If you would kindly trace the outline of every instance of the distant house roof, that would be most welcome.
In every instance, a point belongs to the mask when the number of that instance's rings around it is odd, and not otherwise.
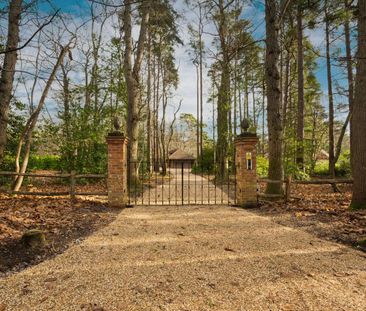
[[[168,152],[169,154],[170,155],[171,155],[177,151],[178,150],[180,149],[175,148],[177,149],[173,149]]]
[[[322,149],[322,151],[321,149],[317,155],[317,159],[320,160],[328,160],[329,158],[329,153]]]
[[[180,149],[178,149],[176,150],[170,154],[169,159],[170,160],[195,160],[195,157],[190,154],[189,154],[184,151]]]

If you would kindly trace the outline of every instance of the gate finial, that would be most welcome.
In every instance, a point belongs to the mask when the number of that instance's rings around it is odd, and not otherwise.
[[[241,122],[241,128],[242,134],[248,132],[248,130],[250,126],[249,120],[247,118],[243,118],[243,120]]]
[[[114,117],[113,124],[115,131],[119,132],[121,128],[121,123],[118,117],[116,117],[118,116]]]

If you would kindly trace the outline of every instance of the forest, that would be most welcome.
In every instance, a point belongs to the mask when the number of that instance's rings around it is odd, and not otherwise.
[[[196,166],[202,170],[217,170],[219,176],[225,179],[235,152],[233,141],[241,131],[240,124],[243,119],[250,121],[250,129],[260,137],[258,148],[258,169],[261,175],[273,180],[281,180],[290,175],[295,179],[306,180],[316,176],[333,178],[352,176],[354,181],[353,207],[364,207],[366,199],[364,123],[365,105],[362,101],[363,75],[362,17],[358,2],[352,0],[260,1],[219,0],[187,0],[183,2],[163,0],[129,1],[83,1],[72,8],[70,3],[13,0],[1,6],[0,151],[1,170],[22,173],[38,169],[86,173],[105,173],[107,162],[105,137],[117,124],[129,139],[129,161],[135,163],[146,162],[149,170],[165,174],[170,151],[181,147],[196,157]],[[282,193],[282,185],[268,184],[267,193]],[[20,190],[24,176],[18,176],[12,183],[13,190]]]
[[[91,311],[150,310],[180,311],[185,310],[292,310],[365,310],[366,270],[366,0],[0,0],[0,311],[21,310]]]

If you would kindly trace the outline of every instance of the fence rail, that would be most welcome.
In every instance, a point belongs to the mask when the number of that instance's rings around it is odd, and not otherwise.
[[[6,190],[0,189],[0,193],[11,194],[25,195],[36,196],[70,196],[71,201],[75,199],[77,195],[89,196],[93,195],[98,196],[106,196],[109,194],[106,192],[76,192],[76,179],[106,179],[108,175],[102,174],[77,174],[73,171],[67,174],[48,174],[26,173],[21,173],[5,171],[0,171],[0,176],[20,176],[29,177],[54,178],[69,179],[69,191],[55,192],[50,191],[50,192],[34,191],[36,192],[28,191],[22,191]]]
[[[69,191],[56,192],[38,191],[40,192],[24,191],[17,191],[0,189],[0,193],[10,194],[14,194],[34,196],[38,195],[41,196],[69,196],[73,201],[77,195],[88,196],[107,196],[109,192],[76,192],[76,179],[107,179],[107,174],[76,174],[73,170],[71,173],[63,174],[48,174],[26,173],[20,173],[5,171],[0,171],[0,176],[21,176],[28,177],[55,178],[69,179]],[[272,199],[281,198],[287,201],[291,198],[291,187],[293,184],[316,185],[327,184],[331,185],[340,184],[353,184],[353,179],[324,179],[302,180],[294,180],[289,176],[283,180],[271,180],[267,178],[259,178],[257,182],[277,184],[280,183],[285,185],[285,190],[283,194],[274,194],[258,193],[258,197]]]
[[[271,199],[272,197],[273,199],[280,198],[284,198],[286,202],[290,199],[291,195],[291,185],[294,184],[316,185],[327,184],[331,185],[342,184],[352,184],[354,180],[350,179],[324,179],[302,180],[294,180],[289,176],[285,178],[287,179],[281,180],[272,180],[264,178],[259,178],[258,181],[259,182],[276,184],[280,183],[281,184],[285,184],[285,190],[283,194],[276,194],[258,193],[259,197]]]

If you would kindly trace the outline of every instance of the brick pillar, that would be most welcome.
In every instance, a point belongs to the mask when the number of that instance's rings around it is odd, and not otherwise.
[[[256,207],[258,202],[257,197],[257,184],[256,161],[256,146],[258,141],[258,137],[252,133],[245,132],[239,136],[235,139],[236,155],[236,181],[237,185],[236,190],[236,202],[238,206],[245,207]]]
[[[127,147],[128,139],[119,133],[113,133],[108,135],[106,139],[108,146],[108,198],[109,206],[112,207],[121,208],[125,207],[128,202],[127,179]]]

